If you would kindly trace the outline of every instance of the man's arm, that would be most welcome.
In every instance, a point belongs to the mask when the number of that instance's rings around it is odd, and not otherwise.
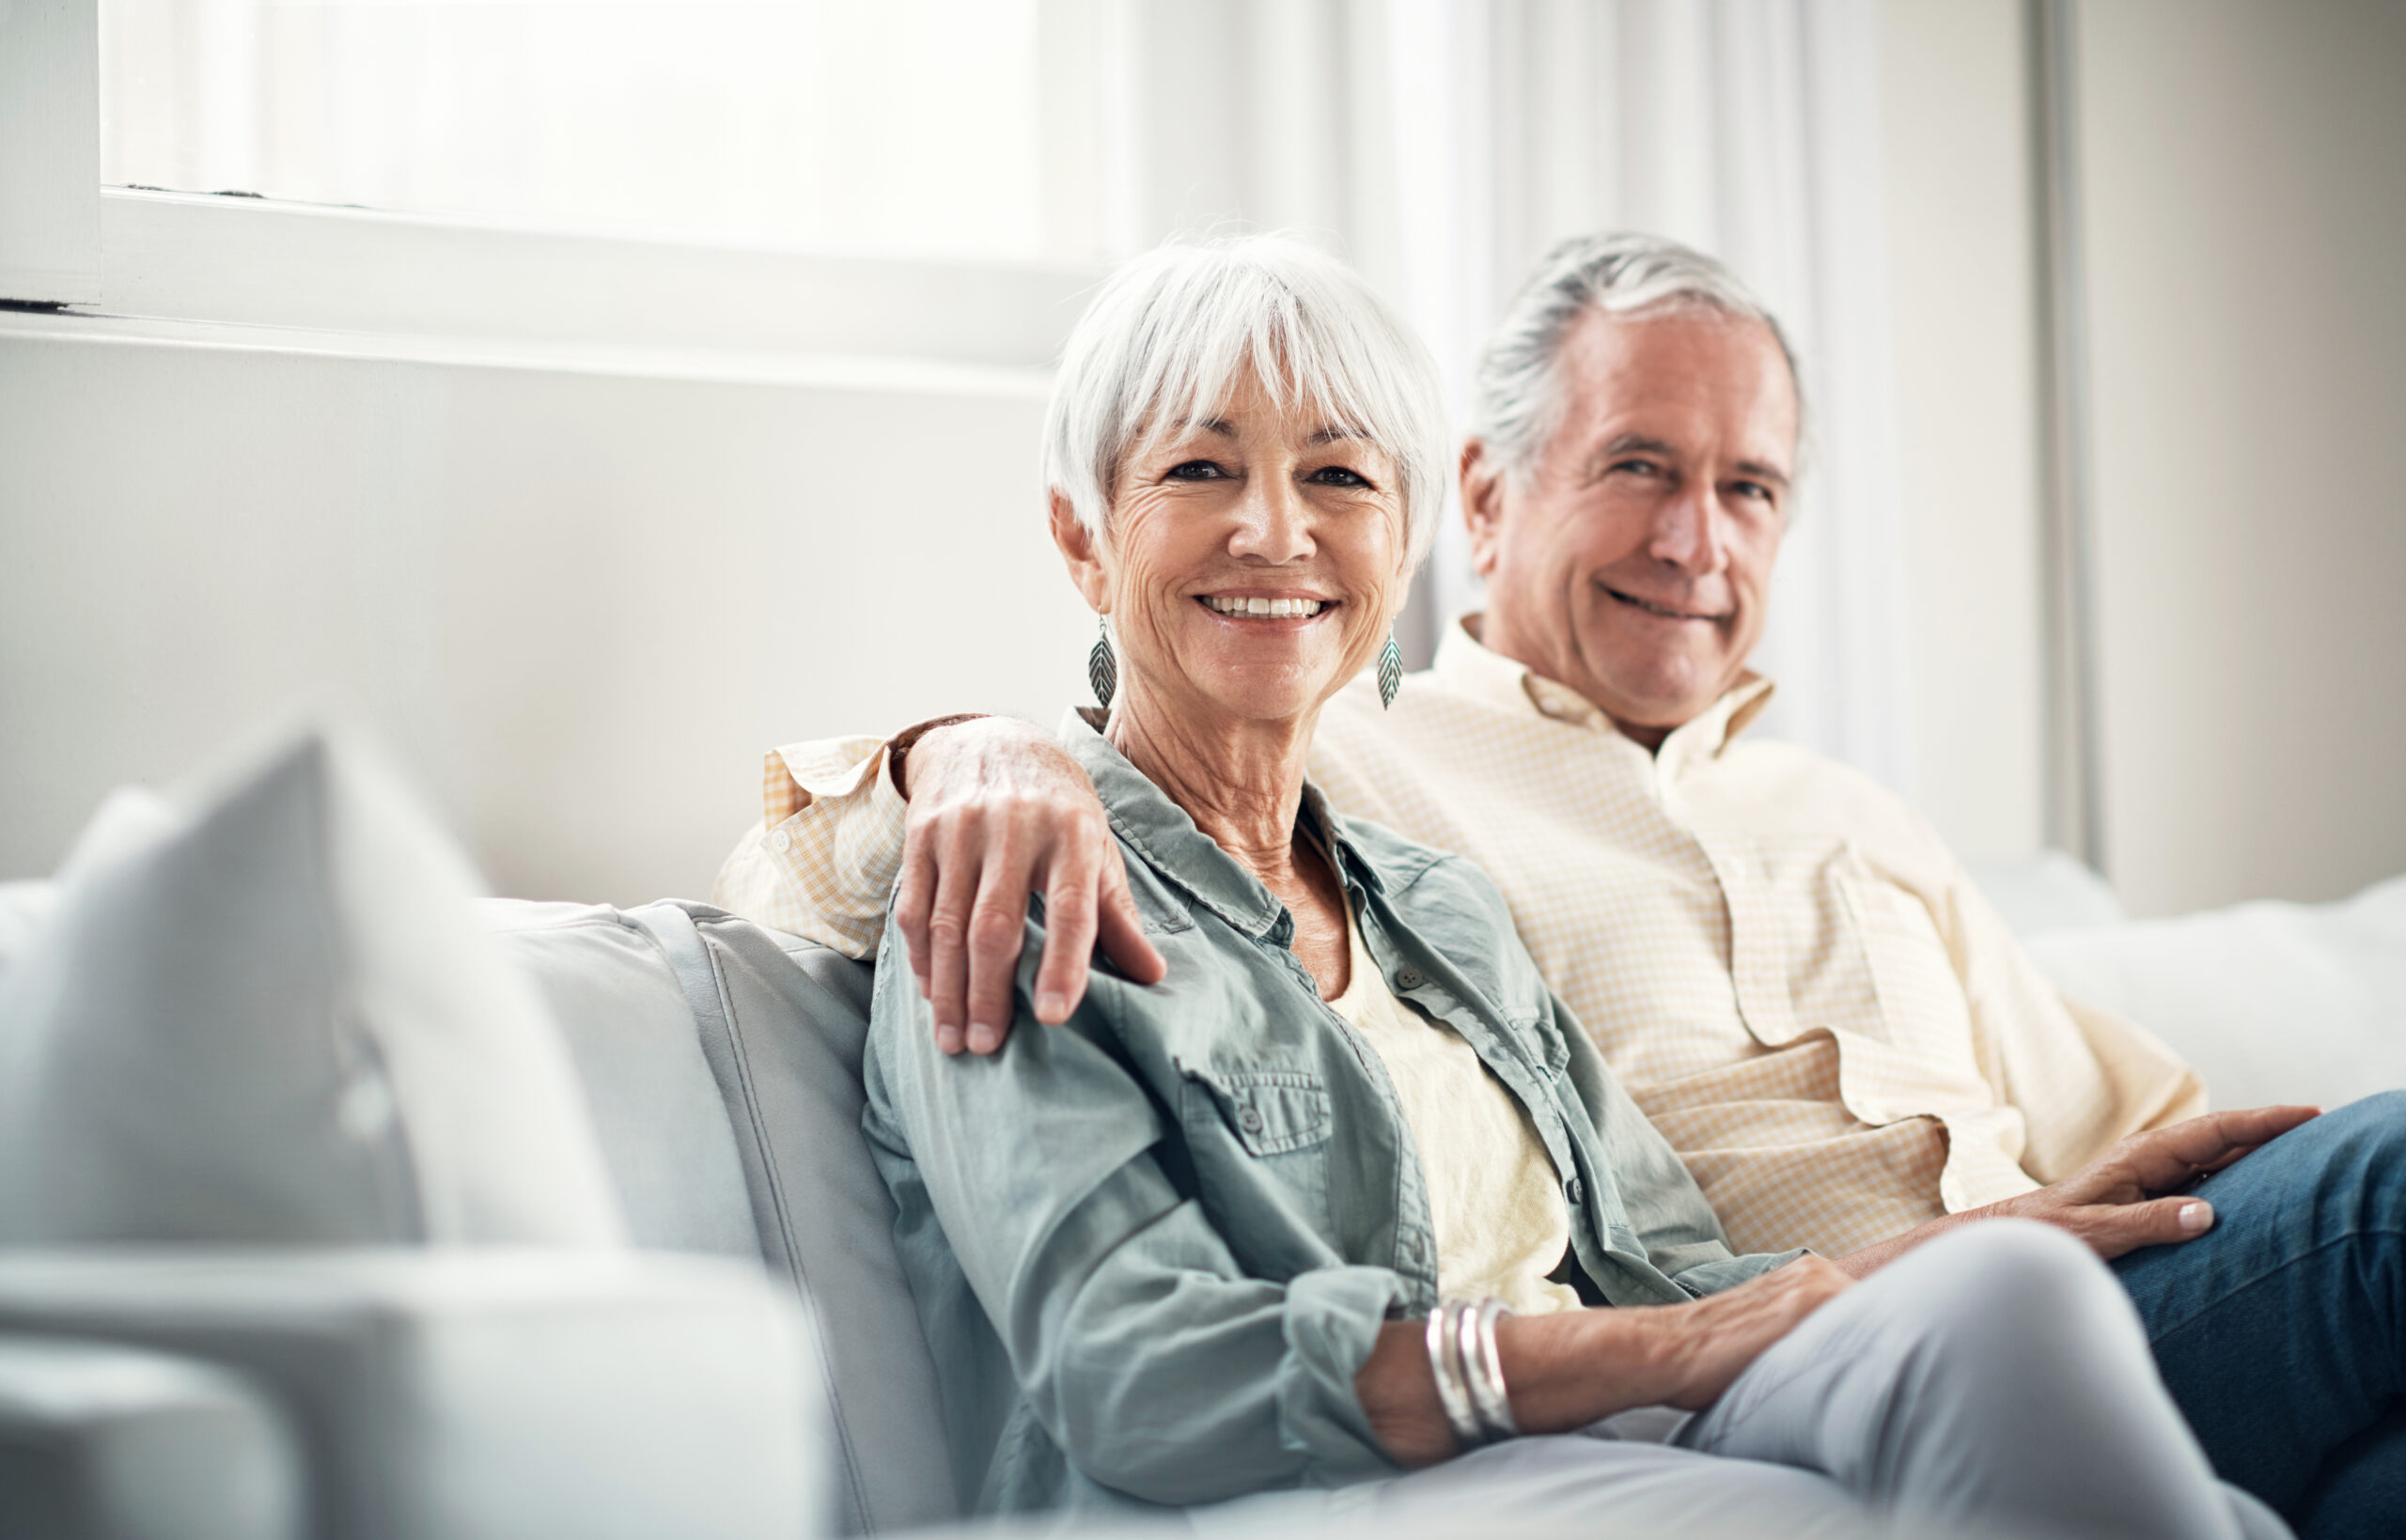
[[[721,875],[714,900],[749,919],[816,938],[853,957],[872,957],[887,894],[894,893],[913,972],[933,1009],[936,1041],[946,1051],[993,1052],[1005,1039],[1027,894],[1042,894],[1048,920],[1035,1014],[1048,1024],[1064,1020],[1082,998],[1097,941],[1121,972],[1139,983],[1158,982],[1164,965],[1142,930],[1107,819],[1082,769],[1041,729],[1011,718],[989,717],[905,731],[892,739],[856,739],[802,745],[773,755],[768,827],[752,831]],[[891,746],[906,740],[900,784],[888,774]]]
[[[1936,1236],[1963,1223],[2008,1217],[2037,1220],[2068,1231],[2108,1261],[2143,1247],[2186,1241],[2205,1233],[2215,1221],[2211,1204],[2183,1194],[2192,1184],[2320,1114],[2318,1108],[2280,1106],[2212,1113],[2125,1138],[2104,1156],[2069,1176],[2031,1193],[1929,1221],[1905,1234],[1848,1254],[1836,1264],[1858,1279]]]
[[[1008,1034],[1028,894],[1044,896],[1045,943],[1036,980],[1033,1014],[1046,1025],[1065,1021],[1085,992],[1090,957],[1098,942],[1121,972],[1141,984],[1160,981],[1165,965],[1144,935],[1117,840],[1090,783],[1079,766],[1051,737],[1013,718],[982,718],[930,731],[903,760],[908,816],[895,911],[921,992],[932,1007],[937,1045],[946,1052],[993,1053]]]
[[[2138,1026],[2069,1001],[2057,990],[1933,832],[1927,833],[1932,863],[1943,863],[1945,877],[1923,895],[1946,937],[1972,1020],[1975,1049],[1985,1078],[1999,1099],[2021,1112],[2025,1138],[2018,1159],[2028,1175],[2042,1185],[2068,1177],[2108,1153],[2121,1138],[2144,1130],[2167,1128],[2208,1111],[2204,1088],[2194,1071],[2172,1050]]]

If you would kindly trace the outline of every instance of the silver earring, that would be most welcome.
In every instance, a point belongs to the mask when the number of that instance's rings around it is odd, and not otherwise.
[[[1099,639],[1090,652],[1088,661],[1088,679],[1101,708],[1107,712],[1116,692],[1117,670],[1106,620],[1099,616]]]
[[[1377,678],[1383,708],[1390,708],[1399,689],[1403,671],[1399,650],[1392,628],[1377,661]]]

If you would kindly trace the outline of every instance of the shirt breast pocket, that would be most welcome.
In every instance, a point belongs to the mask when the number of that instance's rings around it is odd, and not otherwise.
[[[1300,1242],[1307,1236],[1324,1242],[1331,1229],[1327,1148],[1333,1126],[1332,1099],[1320,1074],[1302,1069],[1181,1066],[1180,1121],[1203,1202],[1226,1239],[1259,1238],[1274,1252],[1288,1250],[1272,1237]]]

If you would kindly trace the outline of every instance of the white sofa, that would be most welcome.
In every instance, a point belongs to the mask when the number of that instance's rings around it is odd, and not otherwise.
[[[504,1540],[508,1537],[856,1533],[914,1529],[958,1517],[969,1476],[951,1466],[932,1366],[890,1240],[890,1206],[858,1131],[867,968],[698,904],[666,900],[637,909],[483,900],[481,940],[537,997],[566,1048],[630,1251],[609,1246],[226,1244],[210,1237],[130,1230],[26,1237],[1,1177],[0,1268],[0,1513],[36,1516],[8,1532],[90,1540],[187,1536]],[[2095,879],[2054,862],[1986,874],[1987,885],[2064,986],[2147,1023],[2202,1066],[2222,1104],[2286,1097],[2334,1102],[2406,1081],[2406,881],[2321,909],[2262,905],[2178,921],[2128,923]],[[105,852],[71,861],[63,883],[0,884],[0,1073],[58,1074],[9,1055],[9,1038],[55,1006],[64,913],[91,925],[90,868]],[[383,881],[361,882],[335,854],[325,905],[381,902]],[[195,934],[212,925],[205,893],[182,924]]]
[[[616,909],[473,899],[442,838],[342,755],[306,739],[277,748],[167,808],[106,812],[55,882],[0,884],[0,1534],[81,1539],[405,1540],[716,1536],[750,1540],[916,1528],[958,1513],[931,1366],[890,1240],[891,1212],[858,1130],[867,969],[695,904]]]
[[[1976,867],[1974,875],[2047,974],[2064,992],[2143,1024],[2164,1039],[2199,1070],[2217,1108],[2286,1103],[2335,1107],[2380,1091],[2406,1087],[2406,877],[2392,879],[2339,902],[2315,905],[2263,901],[2171,918],[2133,921],[2102,880],[2066,855],[2051,853],[2027,863]]]

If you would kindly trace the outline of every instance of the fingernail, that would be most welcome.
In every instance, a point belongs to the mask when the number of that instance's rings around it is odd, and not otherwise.
[[[961,1051],[963,1045],[962,1032],[957,1027],[940,1025],[936,1030],[936,1041],[941,1051],[948,1055],[955,1055]]]
[[[1036,1011],[1039,1017],[1048,1022],[1056,1022],[1067,1015],[1066,1002],[1060,992],[1047,991],[1039,995],[1036,1002]]]
[[[2181,1229],[2192,1234],[2200,1233],[2211,1227],[2213,1221],[2213,1211],[2209,1204],[2202,1202],[2192,1202],[2183,1205],[2179,1211],[2178,1220]]]
[[[992,1026],[981,1023],[973,1023],[969,1030],[969,1042],[973,1051],[981,1054],[991,1053],[999,1044],[1000,1034]]]

